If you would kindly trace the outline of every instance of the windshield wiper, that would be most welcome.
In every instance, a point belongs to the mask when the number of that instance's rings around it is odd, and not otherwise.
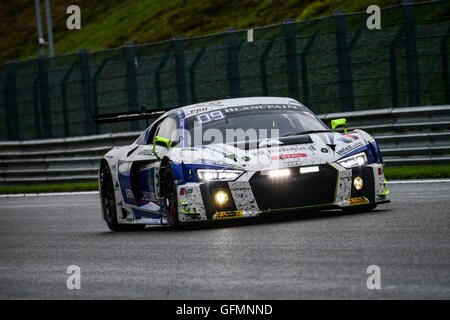
[[[282,136],[282,137],[298,135],[307,134],[315,133],[332,132],[331,130],[309,130],[305,131],[297,132],[287,134]]]

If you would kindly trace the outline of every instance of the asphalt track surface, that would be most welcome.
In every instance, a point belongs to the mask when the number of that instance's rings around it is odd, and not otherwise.
[[[381,299],[450,298],[450,182],[442,183],[419,183],[390,185],[392,203],[379,206],[373,213],[344,215],[338,210],[317,213],[302,213],[278,215],[272,218],[218,225],[204,225],[177,231],[162,227],[151,227],[142,232],[111,233],[100,218],[98,195],[76,195],[10,198],[0,198],[0,299],[95,299],[99,298],[126,299],[141,298],[150,299]],[[81,290],[69,290],[66,285],[68,265],[78,265],[81,269]],[[368,276],[367,267],[371,265],[379,265],[381,273],[381,290],[368,290],[366,283]]]

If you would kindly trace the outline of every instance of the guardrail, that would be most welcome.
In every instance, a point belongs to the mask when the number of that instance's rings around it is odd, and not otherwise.
[[[0,184],[7,185],[93,181],[97,180],[97,172],[101,158],[111,147],[129,144],[137,137],[140,132],[125,132],[119,133],[57,139],[0,142]],[[382,109],[343,113],[324,114],[318,116],[328,124],[331,119],[346,117],[350,129],[358,128],[373,134],[380,147],[387,166],[400,165],[450,163],[450,106],[435,106],[429,107]]]

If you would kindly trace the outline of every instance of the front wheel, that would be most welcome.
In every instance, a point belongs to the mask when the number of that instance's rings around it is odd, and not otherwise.
[[[179,219],[178,210],[177,187],[174,174],[170,166],[165,170],[164,177],[164,199],[166,208],[167,216],[169,223],[173,228],[177,229],[180,227],[180,223]]]

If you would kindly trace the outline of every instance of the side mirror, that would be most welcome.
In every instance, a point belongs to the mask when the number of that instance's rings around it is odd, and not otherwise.
[[[331,125],[333,130],[338,127],[343,126],[344,126],[344,133],[347,133],[347,122],[345,118],[341,118],[339,119],[335,119],[331,121]]]
[[[153,144],[156,145],[164,147],[169,148],[170,146],[171,141],[169,139],[161,137],[162,136],[156,136],[154,140]]]
[[[171,143],[170,139],[164,138],[160,136],[156,136],[153,142],[153,152],[157,159],[161,159],[160,158],[155,149],[156,145],[164,147],[168,149],[171,147]]]

